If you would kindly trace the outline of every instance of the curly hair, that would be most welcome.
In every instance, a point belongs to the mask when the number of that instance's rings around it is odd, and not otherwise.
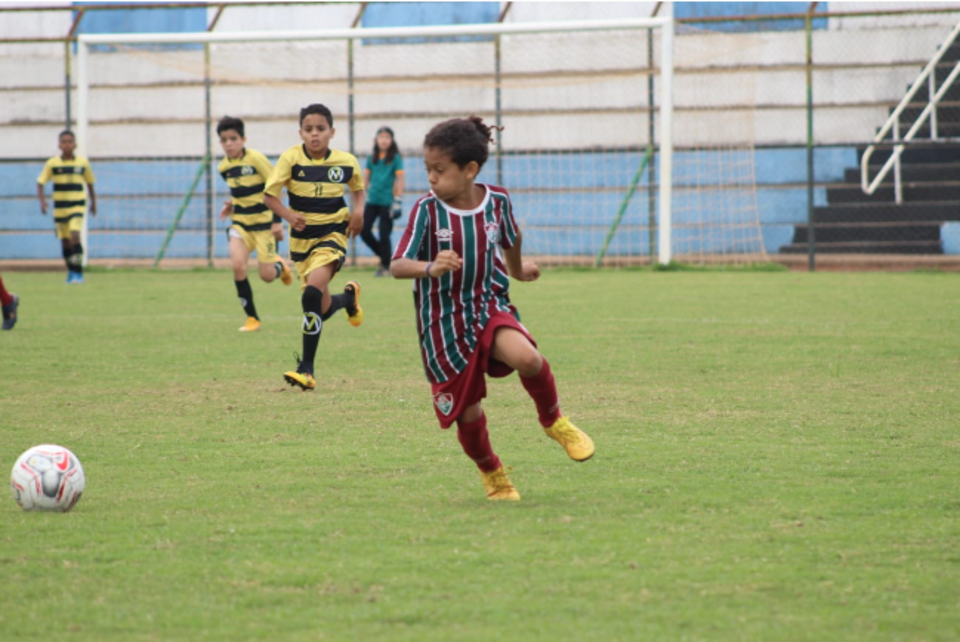
[[[503,127],[486,125],[480,117],[472,115],[468,118],[459,118],[447,120],[436,125],[425,135],[424,146],[437,149],[448,155],[452,161],[462,168],[472,161],[482,168],[489,156],[489,143],[493,141],[492,131]]]

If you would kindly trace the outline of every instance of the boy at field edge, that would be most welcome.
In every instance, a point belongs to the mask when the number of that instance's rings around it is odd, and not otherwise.
[[[62,245],[62,252],[68,271],[67,284],[82,284],[84,280],[83,273],[83,250],[81,242],[81,234],[86,206],[85,184],[89,193],[91,215],[96,215],[97,211],[94,187],[95,178],[91,166],[86,158],[74,154],[76,147],[76,140],[72,131],[66,130],[59,134],[59,148],[62,153],[47,160],[37,180],[37,193],[42,214],[47,215],[47,205],[44,192],[44,184],[53,180],[53,190],[54,218],[56,234]]]
[[[352,326],[359,327],[364,319],[359,301],[360,286],[355,280],[347,283],[342,294],[330,295],[329,284],[344,263],[347,247],[347,238],[359,235],[363,228],[364,184],[358,161],[352,154],[331,148],[329,144],[335,133],[332,114],[325,105],[312,104],[300,110],[300,136],[303,143],[290,148],[281,155],[266,185],[264,203],[274,212],[289,222],[291,230],[290,252],[300,278],[302,293],[301,303],[304,315],[302,325],[302,358],[298,357],[297,370],[284,373],[286,382],[305,391],[315,389],[314,362],[323,324],[341,309],[345,309]],[[288,192],[289,208],[283,205],[279,196],[285,186]],[[352,193],[352,213],[344,197],[348,188]]]
[[[283,239],[282,220],[264,205],[264,189],[273,169],[268,159],[258,151],[246,147],[245,126],[242,120],[225,115],[217,124],[217,133],[226,156],[218,165],[218,171],[230,188],[232,198],[225,203],[220,213],[221,220],[231,217],[231,224],[227,231],[229,250],[237,293],[247,317],[245,324],[238,329],[242,332],[258,331],[261,325],[254,302],[252,290],[247,275],[247,265],[251,252],[257,252],[260,278],[268,284],[279,277],[284,285],[292,284],[292,273],[277,253],[277,243]]]
[[[491,447],[481,400],[486,396],[485,375],[502,378],[517,370],[521,383],[536,404],[539,420],[547,435],[562,445],[572,460],[585,461],[595,453],[593,441],[561,413],[554,375],[509,300],[509,278],[532,282],[541,276],[537,264],[521,260],[521,234],[513,215],[511,201],[505,188],[474,182],[488,157],[491,128],[476,116],[442,122],[429,131],[424,140],[424,160],[431,192],[417,201],[390,264],[394,278],[415,279],[414,294],[422,359],[432,389],[435,411],[443,429],[457,423],[457,437],[465,453],[476,463],[488,500],[520,500],[520,496]]]

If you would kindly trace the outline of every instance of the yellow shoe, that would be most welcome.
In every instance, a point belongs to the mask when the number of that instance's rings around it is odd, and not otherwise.
[[[284,380],[292,386],[299,386],[302,390],[307,391],[315,389],[316,385],[315,379],[313,375],[308,373],[302,373],[294,371],[291,371],[284,373]]]
[[[520,500],[520,495],[507,476],[503,466],[491,472],[487,472],[479,471],[480,476],[489,500]]]
[[[567,417],[561,416],[548,428],[544,429],[547,435],[562,445],[571,459],[581,462],[587,460],[594,455],[595,449],[593,442],[589,436],[572,424]]]
[[[257,319],[253,317],[248,317],[244,325],[238,329],[241,332],[254,332],[259,330],[261,326],[261,322]]]
[[[285,285],[291,285],[293,281],[293,275],[290,269],[284,261],[280,261],[282,267],[282,271],[280,277],[281,282]]]
[[[348,306],[346,309],[349,319],[350,324],[357,328],[362,324],[363,318],[363,310],[359,303],[361,286],[357,281],[351,281],[346,284],[344,291],[347,292],[352,292],[354,299],[353,312]]]

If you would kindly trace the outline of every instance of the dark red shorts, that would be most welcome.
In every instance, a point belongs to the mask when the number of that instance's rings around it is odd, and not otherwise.
[[[470,356],[466,368],[454,377],[442,383],[432,383],[434,408],[442,428],[449,428],[466,409],[486,397],[485,375],[498,378],[507,376],[513,372],[512,368],[490,356],[496,331],[501,328],[508,327],[518,330],[536,347],[536,343],[524,326],[514,317],[507,313],[497,312],[492,315],[479,338],[476,348]]]

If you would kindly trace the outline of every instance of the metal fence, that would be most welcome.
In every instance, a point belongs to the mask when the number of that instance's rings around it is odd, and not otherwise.
[[[806,14],[677,19],[675,110],[679,121],[685,112],[707,126],[675,132],[676,153],[697,151],[700,139],[718,134],[710,119],[740,114],[754,155],[754,178],[763,246],[772,260],[811,268],[840,261],[894,265],[907,259],[928,260],[931,264],[960,263],[960,108],[960,89],[942,86],[960,62],[960,48],[948,47],[912,100],[901,108],[896,130],[902,136],[941,88],[936,106],[927,110],[931,116],[910,141],[894,140],[894,131],[877,144],[875,137],[960,19],[960,5],[948,4],[925,10],[850,12],[822,12],[813,3]],[[75,83],[71,45],[84,21],[84,10],[64,13],[59,34],[24,27],[23,36],[0,39],[0,91],[8,108],[0,114],[0,194],[6,209],[0,221],[0,259],[25,256],[15,254],[30,233],[48,233],[49,221],[36,215],[34,182],[42,160],[55,152],[56,133],[75,122]],[[866,172],[875,177],[897,142],[904,147],[899,157],[901,184],[896,190],[893,173],[869,196],[862,190],[860,162],[867,147],[876,145]],[[231,12],[252,12],[256,5],[196,4],[212,15],[207,28],[222,28]],[[0,15],[27,23],[57,9],[0,9]],[[358,23],[363,5],[336,9],[347,26]],[[154,10],[167,4],[129,6],[129,11]],[[704,103],[704,92],[718,96],[732,85],[739,88]],[[58,255],[55,243],[49,242],[49,259]]]

